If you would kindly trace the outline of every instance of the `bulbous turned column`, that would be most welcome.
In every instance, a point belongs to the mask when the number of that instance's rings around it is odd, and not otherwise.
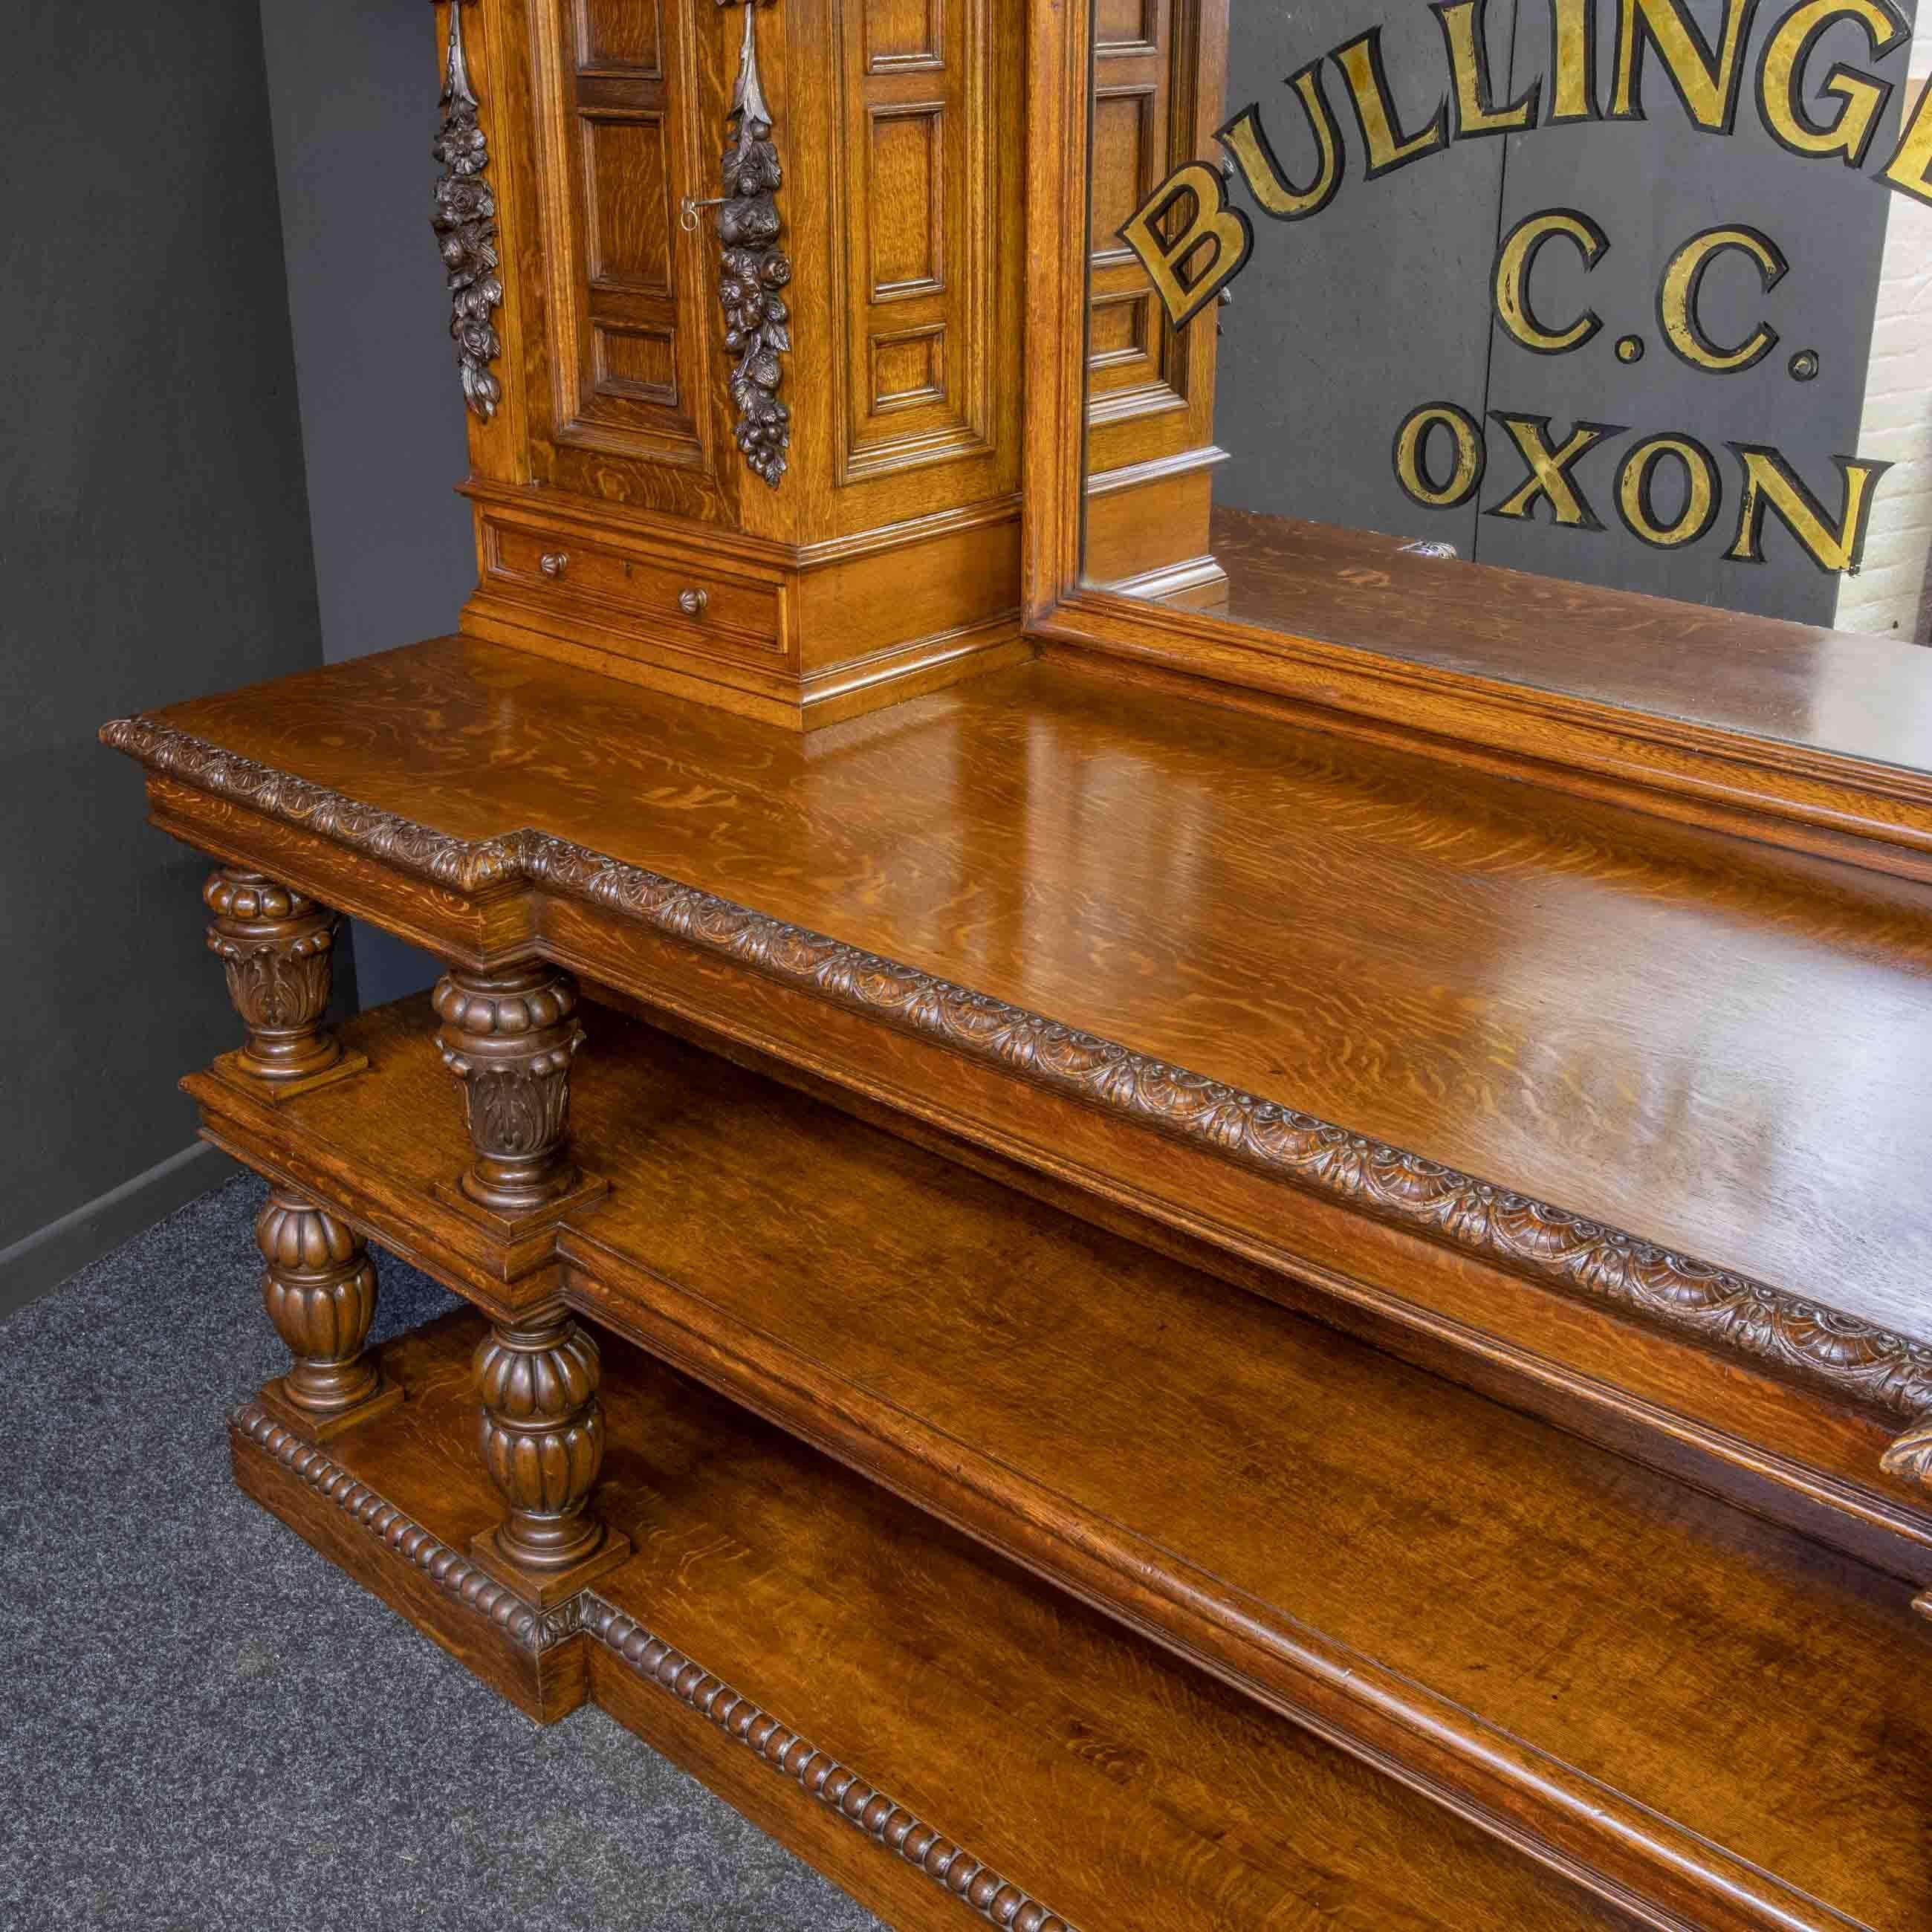
[[[629,1554],[628,1540],[613,1532],[586,1507],[604,1456],[604,1423],[596,1394],[601,1372],[598,1347],[591,1334],[562,1311],[554,1311],[497,1325],[479,1345],[474,1359],[475,1387],[481,1406],[478,1442],[485,1468],[508,1508],[505,1521],[476,1540],[472,1555],[523,1593],[546,1605],[572,1593]]]
[[[344,1059],[343,1047],[323,1022],[331,993],[333,950],[340,916],[294,889],[245,869],[223,866],[212,874],[203,887],[203,900],[214,916],[207,932],[207,946],[223,961],[230,995],[247,1029],[244,1048],[226,1059],[232,1070],[254,1080],[277,1084],[306,1082],[337,1069]]]
[[[262,1297],[268,1315],[294,1359],[292,1368],[263,1391],[263,1402],[310,1440],[321,1440],[392,1405],[400,1396],[364,1349],[378,1300],[376,1274],[362,1239],[342,1221],[291,1190],[276,1187],[257,1216],[255,1235],[266,1262]]]
[[[583,1179],[568,1153],[570,1065],[586,1036],[575,1016],[578,996],[569,974],[538,961],[488,974],[452,968],[434,989],[434,1004],[442,1023],[436,1036],[444,1064],[463,1083],[468,1125],[476,1157],[458,1184],[467,1198],[509,1220],[532,1214],[572,1192]]]

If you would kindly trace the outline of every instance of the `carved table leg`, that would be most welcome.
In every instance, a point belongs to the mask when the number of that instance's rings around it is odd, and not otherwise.
[[[478,1440],[485,1468],[508,1508],[504,1522],[476,1538],[470,1552],[477,1562],[528,1599],[547,1606],[573,1594],[629,1556],[629,1539],[608,1528],[586,1506],[603,1456],[604,1426],[596,1394],[600,1374],[599,1353],[592,1335],[560,1310],[495,1326],[473,1358],[476,1386],[481,1406]]]
[[[247,1028],[244,1046],[218,1061],[218,1070],[260,1091],[284,1095],[358,1071],[368,1064],[361,1054],[348,1054],[323,1022],[331,992],[333,949],[340,916],[295,890],[245,869],[222,866],[212,873],[203,887],[203,899],[214,916],[206,935],[208,948],[223,960],[230,998]]]
[[[268,1313],[295,1360],[292,1370],[262,1390],[262,1404],[308,1439],[320,1442],[392,1406],[402,1398],[400,1389],[383,1377],[374,1359],[363,1351],[376,1305],[377,1286],[374,1268],[361,1238],[336,1217],[289,1190],[276,1187],[257,1216],[256,1237],[266,1262],[262,1292]]]
[[[529,962],[495,972],[476,973],[452,968],[437,984],[433,1000],[442,1022],[437,1038],[445,1066],[463,1082],[469,1129],[476,1158],[458,1183],[463,1196],[507,1222],[520,1221],[603,1187],[602,1182],[588,1182],[569,1158],[568,1132],[570,1065],[585,1036],[576,1016],[578,994],[570,974],[544,962]]]

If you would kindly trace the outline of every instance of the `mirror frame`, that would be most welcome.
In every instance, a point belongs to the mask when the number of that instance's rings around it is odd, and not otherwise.
[[[1124,676],[1276,713],[1304,725],[1390,743],[1768,843],[1932,881],[1932,770],[1921,771],[1390,656],[1369,648],[1256,627],[1208,613],[1143,602],[1082,584],[1088,274],[1089,105],[1094,0],[1030,0],[1028,52],[1027,368],[1022,508],[1024,616],[1028,633],[1048,646]],[[1932,713],[1932,647],[1924,649],[1926,710]],[[1443,566],[1418,558],[1418,578]]]

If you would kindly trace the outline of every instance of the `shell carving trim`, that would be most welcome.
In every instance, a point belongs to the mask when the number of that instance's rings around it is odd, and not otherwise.
[[[446,170],[437,184],[432,224],[444,262],[452,306],[450,332],[456,346],[466,405],[478,418],[488,421],[501,398],[501,385],[488,366],[502,352],[492,316],[502,299],[494,194],[485,177],[490,156],[479,118],[479,104],[469,77],[463,42],[462,17],[466,0],[448,0],[449,32],[441,104],[444,116],[432,153]]]
[[[738,415],[734,436],[751,471],[776,489],[788,468],[791,424],[788,408],[776,395],[783,374],[779,357],[791,348],[789,308],[782,293],[792,277],[790,256],[775,244],[783,226],[774,196],[782,183],[778,153],[770,138],[773,123],[758,70],[754,26],[757,0],[746,0],[740,67],[726,122],[731,140],[722,156],[723,197],[718,212],[718,232],[722,246],[720,296],[725,322],[724,346],[734,361],[728,386]]]
[[[403,872],[470,894],[520,880],[637,923],[1130,1123],[1153,1130],[1592,1304],[1606,1307],[1910,1423],[1932,1416],[1932,1344],[1678,1252],[921,970],[529,827],[483,841],[456,838],[265,766],[143,717],[104,725],[102,742],[186,784],[365,853]],[[1909,1474],[1901,1438],[1892,1472]]]

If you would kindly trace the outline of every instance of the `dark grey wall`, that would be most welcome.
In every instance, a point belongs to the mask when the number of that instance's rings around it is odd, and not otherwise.
[[[193,1144],[193,1114],[174,1086],[179,1072],[233,1042],[236,1024],[202,938],[201,861],[145,825],[136,770],[94,742],[106,716],[305,668],[320,655],[260,32],[254,0],[15,0],[0,68],[0,177],[10,189],[0,249],[0,914],[8,940],[0,1024],[0,1246],[4,1253]]]
[[[331,662],[451,631],[476,575],[468,507],[452,492],[468,470],[463,405],[447,330],[448,303],[429,216],[437,169],[428,152],[437,128],[440,68],[431,8],[396,0],[262,0],[262,13],[324,654]],[[373,1004],[427,984],[436,969],[424,956],[360,926],[354,943],[364,1001]]]

